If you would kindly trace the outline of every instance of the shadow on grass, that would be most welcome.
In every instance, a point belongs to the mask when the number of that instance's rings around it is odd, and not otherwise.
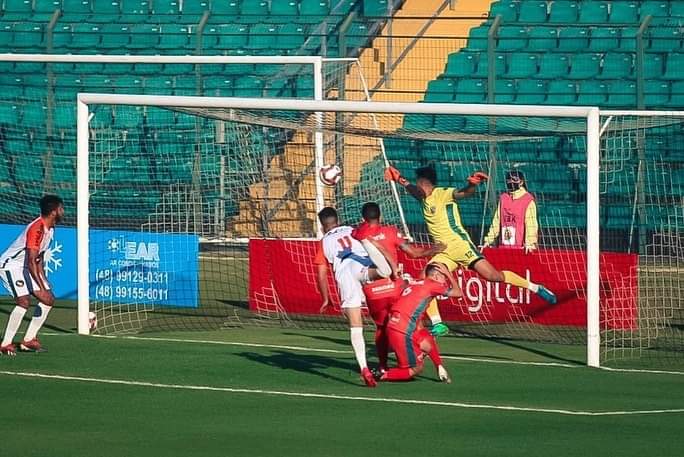
[[[350,338],[337,338],[329,336],[323,335],[315,335],[303,333],[293,332],[287,332],[283,335],[302,337],[313,339],[319,341],[329,342],[337,345],[344,346],[348,348],[350,345]],[[366,334],[371,332],[363,332]]]
[[[68,328],[61,327],[50,323],[50,315],[49,315],[41,330],[48,329],[56,332],[65,333],[73,333],[77,330],[74,327]],[[3,300],[0,304],[0,313],[9,316],[13,310],[15,305],[13,302]],[[26,313],[23,319],[23,322],[30,322],[33,316],[33,306],[37,305],[32,305]],[[59,309],[64,309],[73,310],[73,307],[67,306],[60,306],[56,304],[53,307],[53,311]],[[4,332],[7,320],[3,318],[0,322],[0,332]]]
[[[307,355],[282,351],[273,351],[269,354],[263,354],[251,352],[246,352],[236,353],[237,356],[275,368],[279,368],[283,370],[290,370],[302,373],[315,375],[327,379],[351,385],[360,385],[360,383],[351,382],[347,379],[332,375],[327,372],[330,368],[345,370],[355,373],[357,369],[355,364],[342,361],[336,358],[326,356],[314,355]]]

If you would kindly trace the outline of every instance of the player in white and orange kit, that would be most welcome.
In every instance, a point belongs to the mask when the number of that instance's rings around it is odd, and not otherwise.
[[[0,348],[0,355],[16,355],[16,348],[13,343],[13,339],[30,304],[30,296],[33,295],[38,301],[33,317],[28,327],[23,340],[20,344],[20,349],[26,351],[44,351],[37,337],[38,332],[46,320],[55,299],[47,279],[44,268],[44,256],[53,238],[55,225],[63,219],[64,207],[62,199],[55,195],[44,195],[40,201],[41,216],[31,222],[21,234],[4,252],[0,257],[0,280],[15,299],[16,306],[10,314]]]

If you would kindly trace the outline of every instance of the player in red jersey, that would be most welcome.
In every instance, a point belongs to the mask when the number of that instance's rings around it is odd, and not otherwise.
[[[0,345],[0,355],[16,355],[16,349],[13,343],[13,339],[30,304],[31,294],[39,301],[20,347],[23,351],[44,351],[36,336],[44,323],[55,299],[48,283],[44,268],[44,256],[53,238],[55,225],[62,220],[64,213],[63,199],[55,195],[46,195],[40,199],[41,216],[30,223],[22,233],[4,252],[0,257],[0,280],[15,299],[16,306],[10,314],[3,339]]]
[[[364,204],[361,211],[363,222],[352,232],[352,236],[360,241],[365,240],[372,240],[382,254],[388,259],[388,263],[393,266],[399,265],[399,271],[392,272],[394,277],[376,280],[364,285],[363,289],[370,315],[376,325],[375,343],[381,372],[386,369],[389,346],[386,330],[386,322],[389,308],[399,296],[404,286],[405,281],[400,277],[401,267],[398,261],[398,251],[402,250],[411,258],[431,257],[444,249],[444,245],[439,243],[433,246],[422,248],[411,245],[395,226],[381,224],[381,211],[379,205],[373,201]]]
[[[436,344],[433,337],[427,330],[423,328],[421,322],[432,299],[439,296],[462,297],[462,292],[453,276],[444,265],[435,263],[427,266],[425,279],[413,282],[405,288],[400,297],[391,308],[387,326],[389,341],[397,356],[398,367],[390,369],[380,376],[380,381],[408,381],[421,372],[423,368],[423,354],[436,350]],[[439,366],[443,369],[438,370],[440,379],[448,383],[450,379],[440,360]]]

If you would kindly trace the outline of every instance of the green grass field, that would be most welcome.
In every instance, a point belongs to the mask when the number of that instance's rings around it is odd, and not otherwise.
[[[134,337],[83,337],[73,334],[73,307],[55,308],[41,339],[50,352],[0,358],[0,420],[7,426],[0,444],[1,456],[219,456],[234,455],[275,456],[433,455],[538,456],[563,455],[680,456],[684,423],[684,374],[608,371],[585,368],[583,347],[450,337],[439,340],[454,382],[449,385],[438,383],[432,366],[414,383],[384,384],[373,390],[361,386],[346,332],[290,329],[247,329],[147,334]],[[5,300],[0,308],[3,326],[11,306]]]

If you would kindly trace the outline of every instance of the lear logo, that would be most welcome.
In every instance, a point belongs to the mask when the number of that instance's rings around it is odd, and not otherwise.
[[[59,255],[63,253],[63,245],[56,241],[55,240],[54,247],[50,248],[45,251],[44,258],[44,268],[47,275],[55,272],[62,267],[62,260]]]
[[[123,238],[113,238],[107,241],[107,247],[109,251],[114,253],[119,251],[123,242]]]
[[[159,261],[159,247],[158,243],[132,242],[126,242],[125,247],[125,260]]]

